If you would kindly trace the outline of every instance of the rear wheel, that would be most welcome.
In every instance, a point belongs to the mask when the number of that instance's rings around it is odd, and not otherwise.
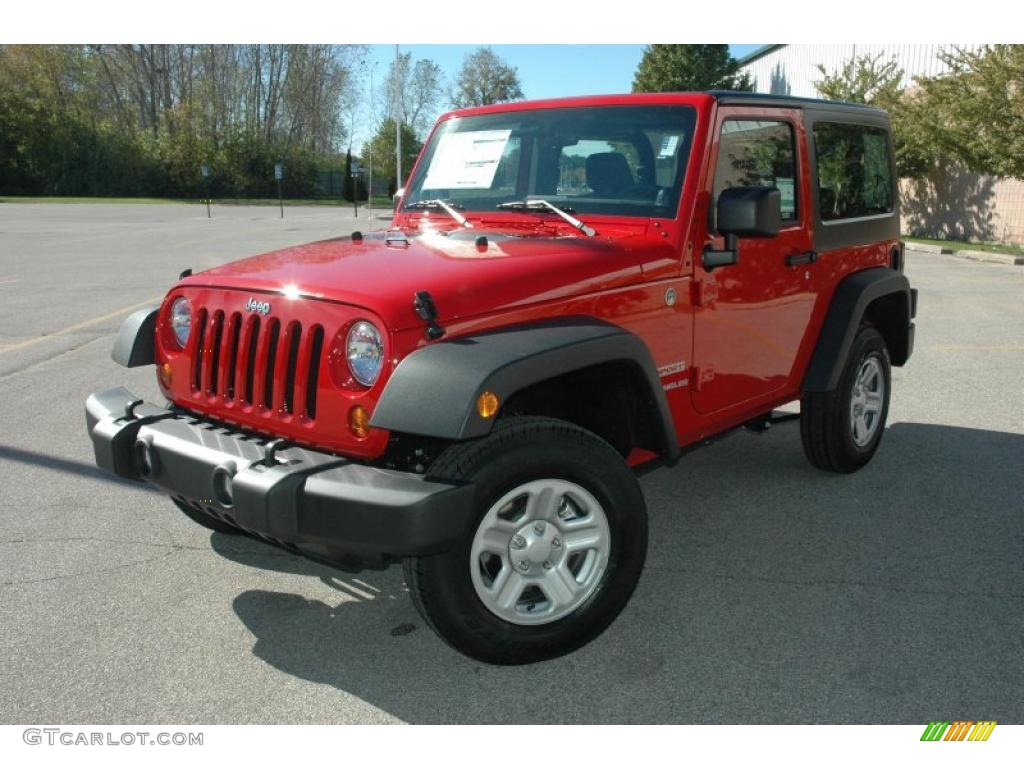
[[[476,489],[472,522],[458,546],[442,554],[406,560],[406,578],[414,602],[427,623],[449,644],[469,656],[495,664],[524,664],[551,658],[573,651],[601,633],[623,609],[637,584],[646,554],[647,522],[644,500],[635,476],[612,447],[591,433],[569,423],[546,418],[518,417],[499,423],[490,435],[478,441],[453,445],[431,466],[431,477],[473,482]]]
[[[891,375],[888,351],[883,338],[873,327],[865,326],[860,329],[855,338],[837,388],[830,392],[805,394],[801,407],[801,436],[806,457],[814,466],[827,471],[849,473],[858,470],[870,460],[877,449],[883,434],[888,412],[891,386]]]

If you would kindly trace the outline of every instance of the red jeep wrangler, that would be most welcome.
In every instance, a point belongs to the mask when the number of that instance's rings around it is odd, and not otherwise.
[[[286,249],[181,277],[160,306],[126,319],[112,355],[123,366],[154,365],[167,406],[146,404],[121,387],[96,394],[85,404],[98,464],[122,477],[153,482],[189,517],[214,531],[245,532],[300,553],[346,567],[380,567],[402,560],[410,592],[425,621],[460,652],[492,663],[526,663],[562,655],[594,639],[625,606],[643,571],[648,524],[637,469],[676,462],[683,450],[738,427],[765,428],[780,405],[799,400],[802,442],[809,461],[823,470],[852,473],[871,459],[883,434],[890,395],[890,365],[904,365],[912,352],[916,296],[904,275],[890,125],[886,113],[870,107],[751,94],[714,92],[596,97],[499,105],[442,116],[412,172],[390,229]]]

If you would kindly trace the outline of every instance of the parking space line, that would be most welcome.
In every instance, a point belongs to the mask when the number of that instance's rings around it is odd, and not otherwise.
[[[932,351],[980,351],[987,352],[1010,351],[1024,351],[1024,345],[935,345],[928,348]]]
[[[89,319],[61,329],[57,331],[12,344],[0,347],[0,354],[16,351],[29,347],[51,338],[66,335],[142,308],[159,302],[163,299],[163,295],[158,295],[133,305],[121,308],[105,315]]]

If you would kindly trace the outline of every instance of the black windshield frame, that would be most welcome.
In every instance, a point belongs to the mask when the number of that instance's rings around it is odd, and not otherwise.
[[[676,216],[691,153],[698,112],[692,105],[640,104],[516,110],[446,119],[437,127],[426,146],[402,201],[404,211],[425,200],[441,198],[467,212],[494,212],[501,203],[541,198],[584,215],[672,218]],[[438,186],[425,187],[438,148],[449,134],[474,133],[481,136],[506,136],[500,161],[495,161],[490,187],[474,186],[465,188]],[[587,146],[599,150],[585,154]],[[605,156],[591,160],[591,155]]]

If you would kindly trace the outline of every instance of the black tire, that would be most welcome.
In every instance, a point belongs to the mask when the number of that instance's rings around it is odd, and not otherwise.
[[[619,453],[599,437],[572,424],[550,418],[516,417],[500,421],[486,438],[449,447],[430,468],[429,477],[475,482],[474,514],[460,544],[447,553],[405,560],[405,576],[413,601],[427,624],[447,643],[464,654],[487,663],[507,665],[533,663],[567,654],[594,639],[609,626],[627,604],[639,579],[647,550],[647,518],[644,498],[636,478]],[[579,484],[601,504],[608,522],[609,548],[607,567],[590,596],[565,617],[543,624],[526,626],[504,620],[486,607],[473,586],[470,567],[472,539],[483,516],[503,495],[532,480],[551,478]]]
[[[884,432],[889,406],[891,387],[891,371],[888,351],[882,335],[872,327],[863,325],[854,339],[837,388],[830,392],[804,394],[801,406],[801,436],[805,455],[812,465],[822,470],[839,473],[853,473],[868,463],[877,449]],[[858,373],[869,359],[877,362],[884,387],[880,414],[869,440],[860,445],[854,437],[854,428],[851,410]]]
[[[199,511],[193,508],[189,505],[181,502],[176,499],[172,499],[173,503],[189,518],[196,523],[210,530],[221,533],[230,534],[243,534],[243,531],[237,527],[222,521],[204,512]]]

